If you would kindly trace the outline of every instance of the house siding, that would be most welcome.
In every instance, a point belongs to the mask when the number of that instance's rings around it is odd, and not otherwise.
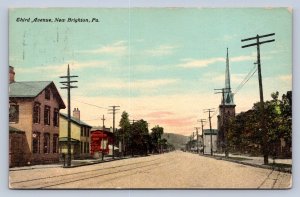
[[[41,93],[34,98],[10,98],[11,103],[13,101],[19,105],[19,118],[18,122],[14,123],[10,122],[10,126],[23,131],[25,136],[26,142],[22,142],[24,146],[22,153],[25,157],[20,158],[20,163],[24,165],[41,164],[51,163],[55,163],[59,162],[59,153],[53,153],[53,135],[59,135],[59,127],[53,125],[53,120],[54,108],[59,109],[59,104],[57,98],[51,93],[50,100],[45,99],[45,88]],[[40,123],[33,123],[33,107],[36,102],[40,102]],[[33,153],[33,136],[34,132],[40,132],[40,141],[39,145],[40,153]],[[44,140],[44,134],[49,132],[50,138],[49,146],[50,150],[48,154],[43,152]],[[50,106],[50,125],[44,125],[44,109],[45,105]],[[17,141],[21,141],[18,136],[10,134],[10,145],[15,146]],[[11,168],[16,165],[21,165],[16,162],[12,162]],[[58,149],[58,143],[57,145],[57,151]]]

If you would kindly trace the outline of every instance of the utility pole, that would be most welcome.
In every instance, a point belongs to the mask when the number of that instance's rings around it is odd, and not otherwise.
[[[109,114],[113,114],[113,144],[112,157],[114,160],[114,151],[115,137],[115,115],[116,111],[120,110],[117,108],[121,106],[108,106],[112,108],[108,110],[112,112]]]
[[[260,35],[262,36],[257,35],[254,37],[243,39],[242,38],[241,42],[252,40],[253,40],[257,41],[254,43],[242,46],[242,48],[248,48],[246,47],[256,46],[257,48],[257,55],[258,75],[259,86],[260,100],[260,104],[261,116],[261,120],[260,124],[263,134],[263,145],[262,143],[263,148],[264,160],[264,164],[267,165],[268,163],[269,150],[268,149],[268,136],[265,124],[265,113],[264,106],[263,89],[262,80],[261,69],[260,50],[260,45],[266,43],[273,42],[276,40],[274,39],[264,41],[260,41],[260,39],[266,37],[273,36],[276,34],[274,33],[270,33],[272,34]]]
[[[207,112],[209,113],[209,117],[210,131],[210,141],[211,147],[210,145],[211,151],[211,156],[213,156],[213,148],[212,139],[212,135],[211,120],[211,112],[214,112],[214,108],[209,108],[211,109],[206,109],[205,108],[204,113],[208,113]]]
[[[191,152],[192,140],[193,138],[191,134],[189,144],[189,152]]]
[[[203,130],[204,124],[206,121],[206,119],[201,119],[197,121],[200,122],[201,122],[202,134],[203,148],[203,155],[204,153],[204,131]]]
[[[224,138],[225,153],[225,157],[228,158],[229,153],[228,148],[228,141],[227,128],[225,122],[227,122],[227,118],[228,118],[225,113],[225,93],[230,93],[231,91],[231,89],[229,88],[223,88],[221,89],[214,89],[215,91],[217,90],[221,90],[221,92],[219,91],[220,92],[215,92],[215,94],[217,94],[221,93],[222,95],[222,114],[223,112],[222,119],[222,127]],[[226,115],[226,119],[225,117]],[[223,139],[223,136],[222,137]]]
[[[67,149],[68,147],[67,154],[67,166],[70,167],[71,165],[71,114],[71,89],[74,88],[79,88],[76,86],[72,86],[72,83],[79,82],[77,81],[71,81],[71,78],[77,77],[79,76],[71,76],[70,74],[69,63],[68,65],[67,72],[67,76],[60,76],[60,78],[66,78],[66,81],[60,82],[60,83],[65,86],[60,88],[63,89],[67,89],[68,97],[68,126]]]
[[[198,129],[200,129],[200,127],[195,127],[196,131],[196,135],[197,145],[197,152],[199,155],[199,138],[198,135],[199,137]]]
[[[102,156],[102,162],[104,159],[104,136],[101,141],[102,153],[101,158]],[[103,125],[103,135],[104,133],[105,128],[104,121],[107,119],[104,118],[104,114],[102,120],[101,118]]]
[[[104,118],[104,114],[102,118],[102,120],[101,118],[103,125],[103,132],[105,128],[105,124],[104,123],[106,119]]]

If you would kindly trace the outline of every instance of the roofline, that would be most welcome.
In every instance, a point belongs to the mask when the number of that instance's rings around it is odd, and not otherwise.
[[[86,126],[91,128],[93,127],[85,123],[83,124],[81,124],[72,119],[73,118],[75,118],[71,116],[71,122],[72,122],[78,125],[82,126]],[[67,116],[65,114],[61,113],[60,114],[63,118],[67,119]],[[80,120],[79,119],[79,121],[80,121]],[[82,122],[82,121],[81,120],[81,122]]]
[[[45,89],[52,85],[53,86],[55,90],[58,95],[58,97],[60,109],[65,109],[66,107],[66,105],[65,105],[63,100],[57,88],[56,87],[55,83],[52,81],[16,81],[12,83],[17,83],[34,82],[48,82],[48,83],[40,92],[35,95],[26,96],[10,95],[9,94],[9,98],[35,98],[41,94]]]
[[[66,107],[66,105],[65,105],[63,100],[60,94],[53,81],[51,81],[50,84],[47,85],[44,89],[48,88],[49,86],[53,85],[53,86],[57,93],[59,98],[58,101],[59,99],[62,104],[62,107],[59,109],[65,109]],[[39,95],[43,90],[38,94]]]

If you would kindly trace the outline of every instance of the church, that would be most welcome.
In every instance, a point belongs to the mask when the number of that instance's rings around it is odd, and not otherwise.
[[[217,148],[218,152],[227,152],[226,149],[227,143],[227,139],[226,137],[229,120],[230,118],[235,117],[235,109],[236,105],[234,103],[234,94],[232,93],[230,81],[230,69],[229,64],[228,47],[227,49],[226,59],[225,80],[225,87],[222,92],[222,96],[221,103],[219,106],[218,125],[218,129],[217,144]]]

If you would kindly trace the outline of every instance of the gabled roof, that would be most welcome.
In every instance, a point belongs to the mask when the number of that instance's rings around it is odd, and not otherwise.
[[[35,97],[39,94],[49,85],[50,85],[51,81],[26,81],[22,82],[14,82],[9,84],[9,96],[12,97]]]
[[[82,126],[86,126],[92,128],[92,126],[91,126],[86,123],[71,116],[71,122],[72,122],[78,125]],[[63,113],[60,113],[60,116],[65,119],[69,118],[68,117],[68,115]]]
[[[54,95],[57,97],[61,109],[67,108],[66,107],[55,85],[52,81],[22,81],[20,82],[14,82],[9,84],[9,97],[18,98],[34,98],[40,94],[45,88],[50,87],[51,87],[52,90]]]

